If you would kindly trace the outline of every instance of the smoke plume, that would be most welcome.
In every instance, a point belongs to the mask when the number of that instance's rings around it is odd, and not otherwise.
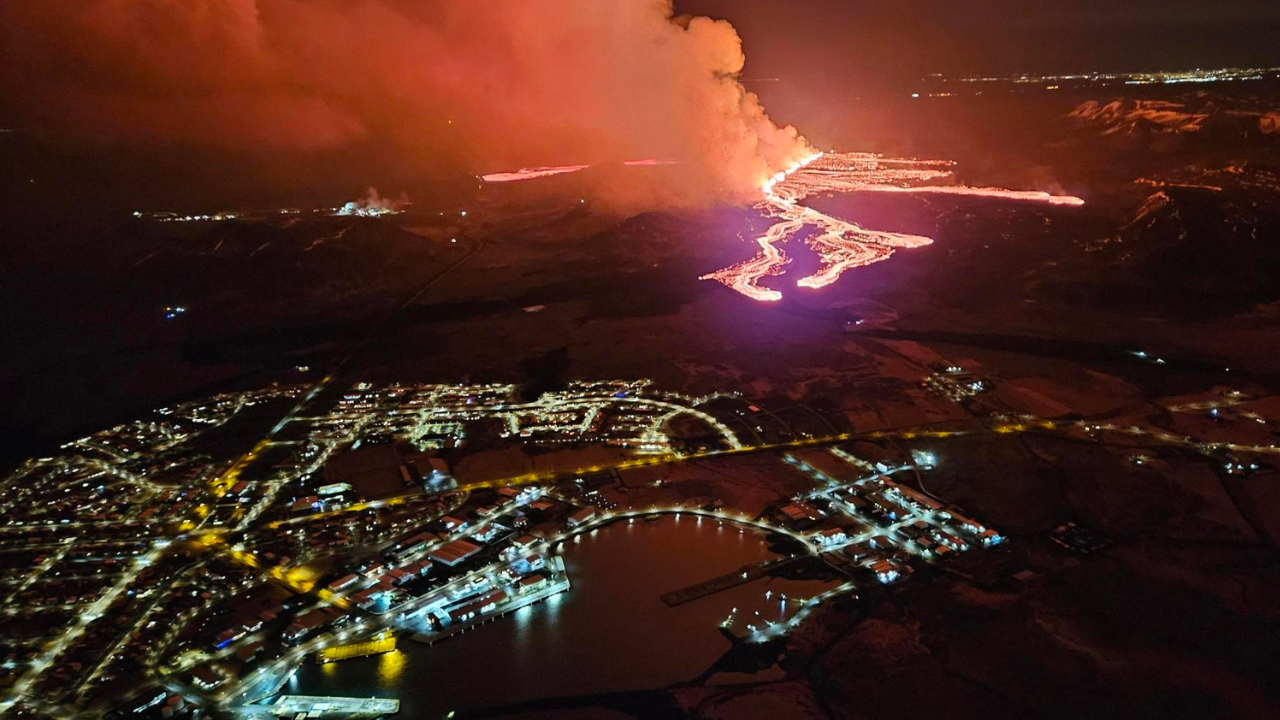
[[[335,214],[341,216],[374,217],[397,213],[408,201],[402,196],[399,200],[382,197],[376,188],[369,187],[364,198],[346,203],[341,207],[336,209]]]
[[[0,82],[12,114],[40,135],[77,148],[189,148],[249,156],[266,153],[306,156],[355,147],[387,148],[408,171],[432,174],[460,171],[477,174],[527,166],[600,163],[653,157],[679,159],[688,192],[703,199],[753,197],[764,180],[809,152],[794,128],[775,125],[737,79],[744,62],[740,39],[729,23],[704,17],[674,16],[671,0],[77,0],[73,2],[8,2],[0,10]]]

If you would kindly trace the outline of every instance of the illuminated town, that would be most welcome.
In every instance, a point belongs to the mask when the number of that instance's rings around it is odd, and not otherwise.
[[[82,0],[0,3],[0,336],[0,720],[1277,720],[1280,712],[1280,143],[1280,2],[1263,0],[1001,3],[730,0]]]
[[[978,434],[1054,434],[1111,445],[1136,437],[1149,451],[1182,447],[1218,460],[1226,473],[1255,472],[1279,455],[1268,419],[1240,392],[1169,405],[1168,412],[1212,420],[1185,435],[1158,428],[1085,420],[1067,423],[992,411],[983,422],[822,436],[791,430],[781,418],[734,393],[694,397],[659,391],[647,381],[578,382],[525,402],[514,385],[355,385],[343,391],[305,384],[223,395],[160,409],[150,417],[69,442],[55,456],[32,459],[5,480],[6,626],[27,628],[6,641],[7,710],[19,705],[25,717],[79,717],[119,710],[210,708],[242,716],[374,717],[396,712],[394,698],[363,706],[358,698],[323,698],[289,694],[288,685],[299,665],[398,652],[397,645],[469,642],[458,634],[575,589],[560,555],[565,545],[617,523],[650,522],[662,516],[770,537],[778,556],[662,596],[669,606],[706,598],[811,558],[832,583],[810,596],[760,597],[775,613],[733,606],[719,627],[736,643],[767,643],[787,634],[821,604],[906,580],[918,570],[966,566],[958,559],[1004,546],[1001,531],[923,490],[927,476],[945,462],[945,439]],[[775,501],[741,508],[712,495],[691,497],[649,473],[654,469],[761,455],[807,486]],[[502,442],[563,451],[519,474],[459,480],[447,458]],[[922,388],[972,411],[994,407],[983,399],[990,384],[957,366],[944,366],[921,381]],[[1227,443],[1213,427],[1231,415],[1271,434],[1267,444]],[[1061,528],[1064,547],[1089,548],[1101,541],[1075,526]],[[270,428],[256,443],[244,433],[251,427]],[[932,450],[895,451],[897,441]]]
[[[1129,86],[1230,83],[1274,80],[1280,77],[1280,67],[1260,68],[1225,68],[1138,72],[1089,72],[1062,74],[1030,74],[952,77],[940,74],[930,75],[925,81],[943,83],[960,83],[986,89],[998,89],[1002,86],[1021,87],[1038,87],[1047,90],[1072,89],[1112,85]]]

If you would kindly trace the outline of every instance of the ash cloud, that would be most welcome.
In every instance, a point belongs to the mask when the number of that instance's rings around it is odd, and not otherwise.
[[[777,127],[738,79],[744,60],[740,39],[731,24],[705,17],[675,16],[670,0],[79,0],[65,3],[11,2],[0,8],[0,82],[13,116],[56,144],[87,149],[187,149],[249,157],[266,153],[306,158],[354,147],[377,147],[395,158],[401,172],[440,176],[450,172],[482,173],[533,165],[585,164],[659,157],[682,161],[681,186],[670,190],[689,201],[754,197],[763,179],[808,153],[808,145],[792,127]]]

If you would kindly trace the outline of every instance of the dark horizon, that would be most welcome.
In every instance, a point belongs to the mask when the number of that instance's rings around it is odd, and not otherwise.
[[[1280,5],[1260,0],[1235,0],[1212,4],[1186,1],[1124,0],[1106,3],[1084,0],[1045,4],[998,0],[976,8],[932,0],[910,0],[873,7],[834,0],[818,0],[805,4],[803,12],[792,12],[783,4],[758,0],[679,0],[676,10],[725,18],[737,26],[747,52],[747,73],[799,77],[820,69],[815,61],[822,57],[821,74],[836,74],[857,90],[905,82],[934,73],[957,75],[998,73],[1139,72],[1280,65],[1280,49],[1273,39],[1280,35]]]

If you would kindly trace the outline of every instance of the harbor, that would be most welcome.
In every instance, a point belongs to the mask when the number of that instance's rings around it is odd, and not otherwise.
[[[283,695],[273,703],[241,706],[235,709],[240,718],[290,718],[294,720],[318,720],[322,719],[357,720],[371,720],[396,714],[401,709],[399,700],[388,698],[361,698],[325,696]]]

